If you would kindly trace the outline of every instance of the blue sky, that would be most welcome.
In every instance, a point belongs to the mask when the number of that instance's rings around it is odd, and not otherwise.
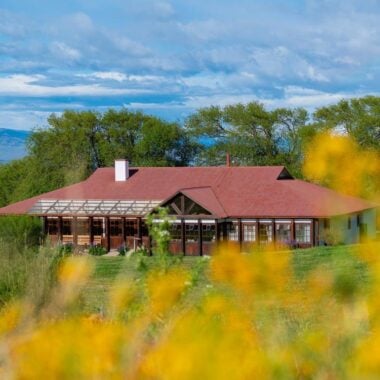
[[[353,0],[242,0],[238,1],[216,0],[161,1],[141,0],[21,0],[2,0],[0,4],[0,128],[26,129],[46,125],[46,117],[53,112],[58,113],[67,108],[104,110],[110,107],[125,107],[142,110],[172,120],[181,120],[196,109],[213,104],[221,105],[258,100],[270,107],[305,107],[310,109],[335,102],[342,98],[379,93],[380,65],[380,0],[357,1]]]

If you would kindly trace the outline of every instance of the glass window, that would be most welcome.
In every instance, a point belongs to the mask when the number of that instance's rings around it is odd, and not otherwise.
[[[192,241],[198,241],[198,223],[186,223],[185,226],[186,237],[186,241],[194,242]]]
[[[77,234],[80,235],[88,235],[89,233],[89,223],[88,219],[77,219]]]
[[[206,223],[208,224],[202,224],[202,237],[203,241],[208,241],[206,242],[215,241],[216,239],[216,228],[215,224],[210,224]]]
[[[235,223],[228,223],[227,226],[227,239],[231,241],[238,241],[239,239],[239,228],[238,223],[234,222]]]
[[[62,224],[62,234],[65,235],[72,235],[72,219],[63,219]]]
[[[272,224],[270,223],[260,223],[259,226],[259,238],[260,242],[264,243],[267,242],[272,242]]]
[[[182,227],[180,223],[172,223],[171,226],[171,234],[172,240],[181,240],[182,235],[181,233],[181,229]]]
[[[58,233],[58,223],[59,223],[58,219],[50,219],[48,218],[46,222],[47,224],[47,233],[50,235],[57,235]]]
[[[126,235],[131,237],[132,236],[137,236],[137,220],[135,219],[127,219],[126,222],[126,227],[125,225],[126,231]]]
[[[256,241],[256,225],[254,224],[244,224],[243,227],[243,240],[246,241]]]
[[[92,231],[94,236],[102,236],[103,234],[103,219],[101,218],[94,218],[93,221],[93,228],[92,226],[93,231]]]
[[[110,219],[110,236],[121,236],[122,234],[122,219]]]
[[[297,223],[295,224],[296,234],[296,242],[301,243],[311,243],[311,224],[309,223]]]
[[[291,240],[291,224],[289,223],[276,223],[276,240],[283,243],[290,244]]]

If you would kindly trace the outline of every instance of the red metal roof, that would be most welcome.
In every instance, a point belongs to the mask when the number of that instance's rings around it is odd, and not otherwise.
[[[179,191],[184,192],[191,198],[220,217],[326,217],[336,215],[352,213],[375,207],[377,205],[361,199],[343,195],[326,188],[300,180],[288,179],[277,179],[284,168],[282,165],[271,167],[151,167],[131,168],[130,177],[124,182],[114,182],[114,168],[102,168],[97,170],[85,181],[50,192],[1,208],[0,214],[26,214],[36,201],[41,199],[104,200],[157,200],[162,201],[168,199]]]

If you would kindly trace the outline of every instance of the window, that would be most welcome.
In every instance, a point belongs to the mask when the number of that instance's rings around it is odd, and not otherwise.
[[[296,242],[301,243],[311,243],[311,224],[309,223],[297,223],[295,224],[296,234]]]
[[[172,223],[171,226],[171,234],[172,240],[181,240],[182,235],[181,230],[182,227],[180,223]]]
[[[122,234],[122,220],[120,219],[110,219],[110,236],[121,236]]]
[[[47,224],[46,228],[48,236],[49,235],[57,235],[58,233],[58,219],[52,219],[48,218],[46,222]]]
[[[198,241],[198,223],[186,223],[185,226],[186,241],[189,242],[193,242]]]
[[[350,230],[351,228],[351,216],[349,216],[347,220],[347,229]]]
[[[89,223],[87,218],[85,219],[77,219],[77,227],[76,225],[77,230],[77,234],[80,235],[88,235],[89,233]]]
[[[244,224],[243,227],[243,240],[249,242],[256,241],[256,225],[254,224]]]
[[[101,218],[94,218],[93,221],[92,232],[94,236],[102,236],[103,234],[103,219]]]
[[[291,240],[291,224],[289,223],[276,223],[276,240],[279,242],[283,243],[290,244]]]
[[[72,219],[63,219],[62,226],[62,234],[65,235],[72,235]]]
[[[260,223],[259,226],[259,240],[261,243],[272,242],[272,224],[266,223]]]
[[[227,236],[228,240],[233,241],[238,241],[239,239],[239,228],[237,223],[236,222],[234,223],[228,223],[227,226]]]
[[[208,242],[215,241],[216,237],[216,228],[215,224],[211,224],[207,223],[209,224],[202,224],[202,237],[203,241]]]
[[[125,228],[126,236],[132,237],[137,236],[137,220],[135,219],[127,219],[126,222]]]

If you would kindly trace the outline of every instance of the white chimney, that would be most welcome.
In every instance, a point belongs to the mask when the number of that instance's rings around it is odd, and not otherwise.
[[[116,159],[115,162],[115,181],[125,181],[128,179],[129,175],[129,164],[128,160],[122,159]]]

